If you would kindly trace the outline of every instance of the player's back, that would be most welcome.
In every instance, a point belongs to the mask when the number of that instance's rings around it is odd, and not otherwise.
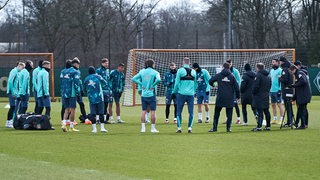
[[[93,104],[99,103],[103,101],[103,94],[100,81],[101,77],[100,75],[95,74],[91,74],[86,77],[84,81],[84,86],[87,92],[88,96],[89,102]]]

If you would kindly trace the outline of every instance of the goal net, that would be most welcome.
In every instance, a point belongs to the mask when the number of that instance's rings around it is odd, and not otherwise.
[[[176,63],[178,68],[182,66],[182,61],[184,57],[189,57],[192,65],[192,63],[198,63],[201,68],[208,70],[211,76],[221,71],[222,65],[227,59],[231,59],[234,67],[238,69],[241,76],[244,72],[244,66],[247,62],[254,68],[256,64],[261,62],[265,64],[267,69],[270,70],[272,59],[281,57],[282,56],[286,57],[290,61],[295,61],[295,49],[184,49],[186,50],[178,49],[134,49],[129,51],[127,64],[126,79],[126,83],[124,93],[124,98],[123,105],[129,106],[141,105],[141,98],[137,91],[137,87],[131,80],[133,76],[143,69],[145,60],[150,58],[154,60],[156,65],[155,69],[160,73],[162,81],[164,76],[165,72],[169,71],[169,64],[172,62]],[[165,88],[162,83],[159,83],[157,87],[157,104],[165,104]],[[211,104],[215,102],[216,89],[211,86],[210,97],[210,102]]]
[[[6,91],[7,89],[7,85],[8,77],[10,72],[16,65],[17,61],[25,62],[28,60],[32,61],[34,65],[34,68],[38,67],[38,64],[40,60],[45,60],[50,62],[51,64],[50,79],[50,94],[51,98],[54,102],[55,98],[54,87],[54,63],[53,54],[51,53],[0,53],[0,97],[7,97]],[[30,81],[30,96],[33,97],[33,92],[31,91],[32,87],[32,79]],[[1,98],[1,101],[9,101],[5,98]],[[30,74],[32,78],[32,71]]]

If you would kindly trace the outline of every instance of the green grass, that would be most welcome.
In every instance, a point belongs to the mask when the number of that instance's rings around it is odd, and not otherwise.
[[[250,116],[250,126],[244,127],[232,124],[232,133],[225,133],[225,126],[220,123],[218,133],[210,134],[206,132],[211,128],[211,124],[194,124],[193,134],[186,134],[186,108],[184,111],[183,134],[175,134],[176,126],[172,123],[168,125],[163,124],[164,118],[164,106],[158,106],[158,121],[157,128],[161,132],[157,134],[150,134],[150,125],[148,125],[146,134],[140,134],[139,116],[141,107],[122,107],[122,119],[128,122],[124,124],[107,125],[109,132],[105,134],[99,133],[91,134],[91,126],[81,124],[77,126],[81,131],[77,133],[63,133],[60,129],[60,103],[52,103],[52,123],[58,129],[54,131],[20,131],[4,128],[7,110],[3,108],[7,103],[0,103],[0,116],[2,120],[0,126],[0,173],[1,179],[319,179],[320,173],[320,155],[319,151],[320,145],[320,113],[319,109],[320,103],[320,97],[313,97],[313,101],[309,106],[310,120],[309,129],[300,131],[285,129],[280,130],[278,125],[272,126],[272,132],[251,132],[250,130],[255,124],[252,116]],[[226,118],[223,110],[220,120],[221,122]],[[32,102],[29,109],[33,108],[34,104]],[[211,117],[213,110],[213,106],[211,106]]]

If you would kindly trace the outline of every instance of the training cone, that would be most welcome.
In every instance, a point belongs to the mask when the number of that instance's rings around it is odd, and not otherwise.
[[[86,125],[91,125],[92,123],[90,120],[86,119],[85,122]]]

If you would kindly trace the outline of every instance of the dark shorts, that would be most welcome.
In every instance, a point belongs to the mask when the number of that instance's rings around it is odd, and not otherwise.
[[[145,111],[146,111],[148,106],[149,106],[151,111],[155,111],[156,109],[156,96],[151,96],[153,97],[141,97],[142,106],[142,110]]]
[[[90,114],[93,115],[100,115],[104,114],[104,103],[102,102],[95,104],[91,104],[90,102]]]
[[[113,98],[116,103],[119,103],[120,101],[120,100],[122,93],[113,93]],[[110,101],[108,102],[113,102],[111,101]],[[112,98],[111,99],[112,101]]]
[[[83,103],[83,99],[82,96],[78,96],[77,95],[76,100],[78,103]]]
[[[207,96],[207,92],[200,91],[202,92],[197,92],[197,96],[196,94],[197,98],[197,104],[204,104],[202,103],[207,104],[209,103],[209,96],[210,96],[208,91],[208,95]]]
[[[175,105],[176,103],[176,99],[175,95],[169,93],[167,94],[166,95],[166,102],[167,106],[169,104],[171,104],[172,100]]]
[[[21,95],[20,98],[21,99],[20,103],[20,107],[28,107],[29,99],[30,95],[26,94],[27,95]]]
[[[8,94],[8,95],[10,106],[16,106],[16,100],[17,98],[13,96],[11,95],[13,94]]]
[[[76,108],[77,97],[76,99],[76,97],[73,97],[69,98],[63,98],[63,107],[66,108]]]
[[[50,107],[50,97],[45,97],[47,98],[42,97],[38,97],[38,107]]]
[[[276,92],[270,92],[271,102],[272,103],[281,103],[282,101],[282,97],[277,95],[279,94]]]
[[[34,95],[34,99],[36,103],[38,99],[37,95],[37,92],[35,90]]]
[[[112,92],[105,92],[103,93],[104,97],[104,102],[111,102],[112,104],[113,100],[113,97]]]

